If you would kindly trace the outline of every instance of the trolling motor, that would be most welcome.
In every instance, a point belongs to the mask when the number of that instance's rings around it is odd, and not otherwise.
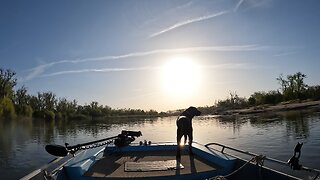
[[[52,144],[50,145],[46,145],[45,148],[48,153],[55,156],[63,157],[68,155],[69,153],[73,155],[79,150],[90,149],[98,147],[109,144],[113,142],[117,147],[123,147],[128,145],[135,140],[135,137],[139,137],[143,135],[142,134],[141,131],[130,131],[122,130],[121,134],[120,134],[116,136],[106,138],[99,140],[94,141],[81,144],[78,144],[70,147],[68,143],[65,143],[65,146]]]
[[[298,142],[294,149],[294,155],[288,160],[287,164],[289,164],[291,168],[291,169],[296,170],[300,170],[302,169],[302,165],[300,164],[299,163],[299,159],[301,155],[301,148],[303,144],[304,143],[300,143]],[[297,157],[296,156],[297,153],[299,153]]]
[[[118,147],[123,147],[128,145],[135,140],[135,137],[139,137],[143,135],[142,134],[141,131],[130,131],[122,130],[121,135],[120,133],[114,141],[114,144]]]

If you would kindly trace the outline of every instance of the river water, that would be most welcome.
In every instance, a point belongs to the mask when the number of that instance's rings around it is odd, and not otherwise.
[[[0,120],[0,179],[18,179],[47,163],[54,158],[45,151],[44,147],[48,144],[63,144],[67,142],[71,145],[82,143],[107,137],[116,135],[120,133],[122,129],[131,130],[140,130],[144,136],[138,138],[136,141],[168,142],[174,142],[176,137],[176,128],[175,123],[176,117],[164,117],[162,118],[125,118],[109,119],[102,121],[71,121],[67,122],[61,121],[57,122],[53,121],[37,120],[18,120],[12,121]],[[194,136],[194,141],[204,144],[211,142],[217,142],[241,149],[281,160],[286,162],[293,154],[293,150],[297,142],[303,142],[302,150],[302,154],[300,158],[300,163],[305,166],[320,169],[320,110],[297,111],[283,112],[268,114],[263,114],[247,116],[237,116],[220,118],[213,116],[202,116],[194,118],[193,122]]]

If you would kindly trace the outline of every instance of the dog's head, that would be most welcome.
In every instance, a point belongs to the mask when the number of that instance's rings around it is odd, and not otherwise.
[[[194,118],[192,117],[197,116],[201,115],[201,112],[196,108],[192,106],[191,106],[185,110],[182,114],[183,115],[188,117],[189,118]]]

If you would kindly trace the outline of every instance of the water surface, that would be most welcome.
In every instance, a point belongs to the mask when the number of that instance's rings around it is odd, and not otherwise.
[[[110,119],[102,121],[58,121],[32,120],[19,120],[11,121],[1,120],[0,125],[0,179],[17,179],[40,167],[54,158],[43,150],[46,144],[63,144],[67,142],[71,145],[82,143],[107,137],[116,135],[120,133],[122,129],[142,131],[143,135],[135,141],[141,141],[145,140],[155,142],[174,142],[176,137],[176,127],[175,125],[176,117],[164,117],[162,118],[132,118]],[[193,122],[194,134],[194,140],[200,143],[205,144],[211,142],[216,142],[221,143],[255,153],[264,155],[286,161],[293,155],[293,149],[297,142],[303,142],[302,153],[300,161],[303,165],[315,168],[320,169],[320,112],[315,110],[313,111],[295,111],[249,116],[240,116],[219,118],[212,116],[206,116],[196,117]]]

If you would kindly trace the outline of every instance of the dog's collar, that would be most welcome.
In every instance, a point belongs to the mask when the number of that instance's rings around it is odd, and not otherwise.
[[[181,117],[180,115],[178,119],[183,118],[191,119],[189,117],[182,115]]]
[[[184,116],[188,118],[188,119],[192,119],[194,116],[194,115],[186,110],[187,111],[185,111],[182,113],[183,115]]]

